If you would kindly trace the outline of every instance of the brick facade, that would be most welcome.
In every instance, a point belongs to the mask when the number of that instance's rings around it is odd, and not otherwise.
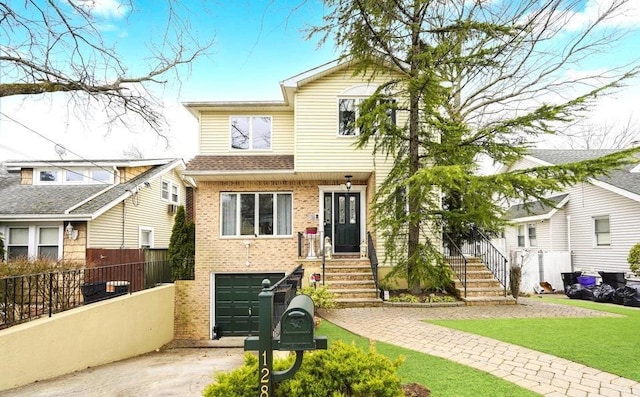
[[[196,219],[196,250],[195,281],[181,283],[177,288],[176,311],[176,339],[210,339],[210,274],[221,272],[226,273],[263,272],[269,271],[289,273],[299,264],[297,253],[298,247],[297,236],[298,232],[304,232],[306,227],[319,226],[315,216],[319,209],[319,192],[318,185],[336,185],[343,181],[296,181],[244,182],[200,182],[195,195],[195,202],[198,212]],[[291,192],[293,196],[293,236],[284,238],[274,237],[255,237],[220,238],[220,192],[245,192]],[[245,241],[249,241],[248,257]]]

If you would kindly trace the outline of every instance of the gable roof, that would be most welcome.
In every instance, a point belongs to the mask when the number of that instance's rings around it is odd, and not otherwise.
[[[635,172],[636,164],[630,164],[618,170],[614,170],[610,171],[608,176],[600,176],[595,178],[591,178],[590,182],[595,185],[634,200],[640,201],[640,173]],[[530,151],[529,155],[525,157],[541,165],[557,165],[597,158],[609,154],[619,151],[614,149],[584,150],[559,150],[535,149]]]
[[[115,161],[104,160],[97,162],[81,162],[75,161],[73,165],[103,164],[108,163],[122,165],[127,164],[132,166],[145,165],[152,165],[152,168],[144,172],[125,183],[113,185],[96,184],[86,185],[25,185],[21,184],[19,173],[12,172],[7,176],[0,176],[0,220],[51,219],[70,219],[87,220],[94,219],[98,216],[130,196],[143,184],[152,180],[174,168],[180,166],[184,167],[184,162],[180,159],[158,159],[151,161],[147,160]],[[37,162],[11,162],[7,164],[12,167],[28,167],[48,165],[71,166],[70,162],[50,161],[39,161]]]
[[[569,201],[569,194],[563,194],[547,198],[550,202],[546,204],[539,200],[532,202],[514,205],[510,207],[505,216],[506,219],[516,222],[522,222],[549,219]]]

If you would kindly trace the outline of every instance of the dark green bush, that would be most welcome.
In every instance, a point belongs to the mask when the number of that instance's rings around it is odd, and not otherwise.
[[[372,348],[370,352],[365,352],[354,345],[350,345],[337,341],[327,350],[322,350],[306,353],[301,368],[291,379],[274,384],[274,397],[399,397],[403,396],[397,370],[402,360],[393,361],[377,352]],[[254,397],[258,395],[258,363],[255,354],[246,354],[244,366],[228,373],[216,374],[216,383],[208,386],[202,394],[206,397]],[[274,370],[285,370],[293,365],[294,357],[292,356],[284,360],[274,360]]]

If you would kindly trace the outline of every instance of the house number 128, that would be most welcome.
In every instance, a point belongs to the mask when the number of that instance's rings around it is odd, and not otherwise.
[[[263,358],[263,366],[261,369],[260,385],[261,383],[260,392],[260,397],[272,397],[269,388],[269,384],[270,370],[267,365],[267,353],[265,350],[262,354]]]

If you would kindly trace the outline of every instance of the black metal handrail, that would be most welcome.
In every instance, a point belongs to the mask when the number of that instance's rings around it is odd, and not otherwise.
[[[158,284],[171,282],[171,273],[167,261],[153,261],[106,266],[91,267],[26,275],[4,277],[0,279],[0,329],[8,327],[47,315],[50,317],[54,314],[75,308],[87,304],[125,294],[151,288]]]
[[[503,287],[505,297],[507,293],[507,282],[508,278],[507,267],[508,260],[491,242],[489,238],[480,230],[476,227],[471,227],[469,235],[462,240],[461,249],[462,253],[476,257],[482,260],[489,270],[500,283]]]
[[[298,290],[301,286],[304,273],[302,265],[299,266],[270,287],[270,289],[273,293],[273,309],[272,331],[275,337],[279,335],[279,324],[281,317]]]
[[[463,286],[463,297],[466,298],[467,294],[467,261],[462,250],[446,232],[443,232],[444,251],[443,254]]]
[[[378,281],[378,265],[379,265],[375,248],[373,239],[371,233],[367,231],[367,252],[369,259],[376,289],[377,291],[379,286]]]

